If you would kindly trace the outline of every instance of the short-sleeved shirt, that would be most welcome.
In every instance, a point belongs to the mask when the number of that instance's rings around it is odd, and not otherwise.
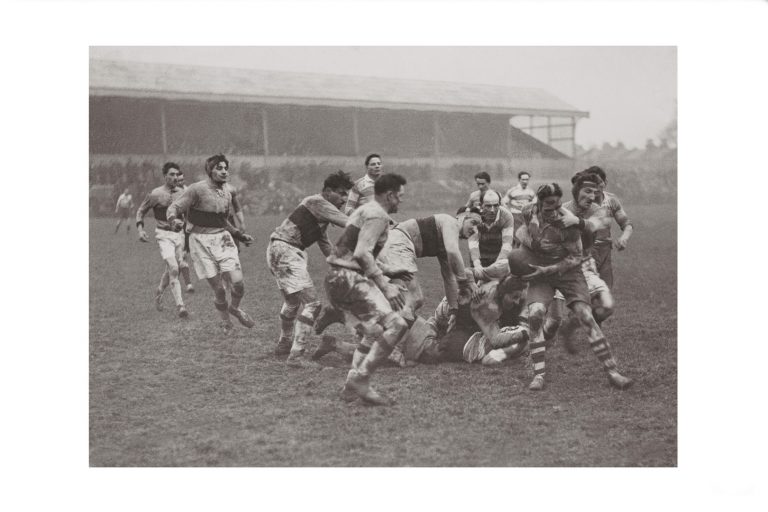
[[[157,228],[163,230],[170,230],[170,225],[167,219],[167,210],[174,200],[182,194],[183,190],[177,187],[169,188],[166,184],[152,190],[146,197],[140,205],[136,213],[136,222],[143,222],[144,217],[150,209],[152,209],[156,223]]]
[[[374,188],[375,180],[366,174],[355,182],[352,188],[349,192],[347,202],[344,209],[345,215],[349,215],[357,208],[371,201],[374,195]]]
[[[303,199],[290,215],[274,230],[270,237],[271,240],[280,240],[304,250],[316,242],[321,246],[323,252],[327,254],[331,247],[327,237],[327,228],[330,222],[340,227],[345,227],[350,219],[340,211],[320,194],[316,194]]]
[[[187,229],[190,233],[217,233],[226,229],[228,216],[232,207],[232,195],[228,186],[218,187],[210,178],[192,184],[186,187],[181,195],[172,202],[167,211],[168,218],[180,218],[182,214],[186,213]]]

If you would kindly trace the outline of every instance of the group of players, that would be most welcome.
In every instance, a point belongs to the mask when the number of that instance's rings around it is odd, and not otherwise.
[[[490,175],[481,172],[474,176],[478,189],[454,215],[441,214],[395,223],[392,219],[404,198],[407,180],[398,174],[382,172],[382,158],[376,153],[365,157],[366,174],[354,183],[343,170],[326,177],[320,193],[304,198],[270,236],[265,258],[284,300],[280,309],[280,333],[275,350],[290,366],[319,367],[317,360],[333,350],[352,357],[341,398],[385,406],[393,402],[370,385],[375,370],[389,361],[405,366],[419,362],[462,361],[494,365],[523,354],[533,374],[529,390],[541,390],[545,387],[546,351],[558,330],[568,352],[575,352],[574,332],[584,326],[591,347],[614,387],[625,390],[633,381],[621,374],[600,325],[613,312],[611,248],[625,249],[633,228],[618,199],[606,191],[606,174],[597,166],[575,174],[572,180],[573,199],[563,204],[563,192],[557,183],[542,184],[535,192],[529,187],[530,173],[518,173],[518,184],[502,196],[490,187]],[[229,183],[229,161],[220,153],[205,161],[206,179],[185,187],[179,180],[182,171],[174,162],[163,165],[166,184],[151,191],[135,214],[140,240],[148,241],[142,218],[153,208],[157,226],[156,238],[166,265],[155,300],[160,306],[164,290],[170,286],[181,318],[186,316],[178,274],[185,275],[185,246],[200,279],[206,279],[214,291],[214,305],[226,330],[232,329],[231,315],[248,328],[255,323],[239,305],[245,291],[237,241],[249,245],[255,240],[244,232],[244,218]],[[417,259],[437,257],[446,294],[428,320],[417,315],[424,300],[420,284]],[[324,283],[328,304],[321,303],[308,270],[308,248],[316,243],[325,257],[329,268]],[[357,343],[345,343],[327,334],[311,352],[310,335],[321,335],[334,322],[341,322],[357,334]],[[467,239],[472,266],[464,266],[459,239]],[[335,244],[326,234],[329,223],[343,229]],[[616,220],[623,233],[614,243],[611,239],[611,224]]]

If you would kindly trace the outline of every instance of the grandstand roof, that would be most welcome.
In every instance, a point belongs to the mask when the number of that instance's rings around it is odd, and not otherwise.
[[[588,117],[588,112],[580,111],[542,89],[384,78],[254,70],[126,61],[113,61],[90,59],[90,96],[115,96],[180,100],[259,103],[455,112],[576,117]]]

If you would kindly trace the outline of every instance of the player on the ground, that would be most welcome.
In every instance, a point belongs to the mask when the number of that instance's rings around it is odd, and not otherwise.
[[[477,189],[471,193],[468,201],[466,205],[466,209],[475,208],[481,208],[481,195],[487,191],[492,190],[490,187],[491,179],[490,175],[485,171],[477,172],[474,177]]]
[[[374,153],[369,155],[365,158],[366,174],[355,182],[348,195],[348,199],[344,208],[344,214],[349,215],[358,207],[372,200],[374,195],[374,183],[382,174],[382,160],[379,154]]]
[[[346,399],[353,399],[358,396],[375,405],[384,405],[391,402],[370,386],[370,378],[376,368],[386,361],[393,348],[407,332],[407,323],[397,311],[403,308],[405,303],[402,289],[390,282],[376,263],[376,257],[386,243],[391,220],[389,214],[396,212],[404,194],[405,178],[397,174],[385,174],[377,179],[374,185],[374,200],[354,210],[328,261],[330,270],[325,280],[325,289],[331,305],[345,314],[345,324],[360,333],[376,338],[371,345],[360,344],[353,355],[352,368],[348,373],[342,397]]]
[[[149,238],[144,228],[144,218],[149,210],[153,210],[156,226],[155,237],[159,245],[161,256],[166,265],[154,298],[155,306],[160,312],[163,308],[162,299],[165,289],[170,286],[179,317],[186,318],[188,314],[183,301],[179,275],[180,269],[187,266],[183,256],[184,235],[180,232],[175,231],[167,220],[166,211],[175,198],[181,194],[182,190],[176,186],[179,172],[179,165],[173,162],[166,162],[161,169],[165,180],[165,184],[152,190],[143,201],[137,210],[135,218],[140,242],[148,242]]]
[[[555,290],[559,290],[564,296],[567,305],[583,325],[588,326],[588,336],[591,348],[603,365],[611,385],[623,389],[632,384],[632,380],[624,376],[619,372],[609,344],[593,317],[587,285],[581,270],[582,254],[581,229],[577,226],[561,227],[560,218],[562,191],[556,183],[541,185],[537,191],[537,203],[526,206],[523,210],[524,224],[530,237],[530,249],[523,247],[513,250],[521,257],[533,262],[530,266],[534,271],[521,277],[529,283],[527,298],[531,334],[530,355],[532,361],[534,376],[529,386],[530,391],[544,389],[546,369],[545,360],[546,344],[543,332],[543,326],[548,304],[552,301]]]
[[[505,208],[501,207],[501,197],[496,191],[488,190],[480,194],[482,222],[478,227],[476,232],[469,238],[468,243],[471,261],[474,268],[488,267],[498,260],[506,260],[508,253],[512,248],[515,230],[515,224],[512,214]]]
[[[188,186],[179,197],[175,199],[169,207],[167,213],[168,220],[176,231],[183,229],[184,221],[181,217],[185,213],[190,233],[190,250],[195,269],[199,279],[206,278],[214,293],[214,305],[220,316],[225,331],[231,331],[232,325],[229,314],[233,315],[246,327],[253,327],[254,322],[239,306],[245,291],[242,270],[233,237],[239,238],[246,246],[254,241],[253,237],[242,232],[226,221],[231,208],[231,194],[225,186],[229,178],[229,162],[223,154],[217,154],[208,158],[205,162],[205,168],[208,178]],[[225,274],[231,283],[231,303],[228,304],[224,279]]]
[[[610,289],[613,289],[612,250],[614,248],[620,251],[625,250],[633,231],[633,226],[618,197],[604,190],[607,182],[604,170],[597,166],[593,166],[582,172],[598,176],[602,182],[598,182],[599,194],[596,200],[599,208],[591,217],[592,222],[596,224],[592,252],[600,277]],[[613,242],[611,238],[611,227],[613,219],[621,229],[623,233]]]
[[[184,238],[184,244],[182,256],[182,261],[186,264],[179,267],[180,274],[185,283],[185,291],[189,293],[194,293],[194,287],[192,283],[188,262],[189,258],[189,234],[185,227],[182,231]],[[185,178],[183,172],[180,168],[177,178],[177,188],[183,191],[186,187]]]
[[[130,219],[132,210],[134,207],[133,197],[128,188],[125,188],[122,194],[118,198],[116,203],[115,214],[118,215],[118,221],[115,228],[115,233],[116,235],[123,221],[126,221],[126,233],[128,233],[130,229]]]
[[[345,227],[349,218],[340,211],[346,201],[349,190],[353,185],[347,173],[339,171],[325,178],[321,193],[304,198],[294,211],[272,232],[266,254],[268,265],[283,296],[283,303],[280,311],[281,329],[276,351],[278,355],[290,354],[287,361],[289,365],[300,366],[316,365],[306,360],[307,337],[322,307],[308,269],[307,248],[316,243],[327,258],[334,248],[327,235],[327,228],[330,223],[340,227]]]

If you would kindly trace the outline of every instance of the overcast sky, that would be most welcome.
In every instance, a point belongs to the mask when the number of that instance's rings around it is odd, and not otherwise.
[[[676,116],[677,84],[677,52],[675,47],[92,47],[91,57],[276,70],[405,78],[542,88],[577,108],[590,112],[590,118],[581,120],[577,126],[576,142],[585,147],[621,141],[629,147],[643,147],[648,138],[656,140],[659,133]]]

